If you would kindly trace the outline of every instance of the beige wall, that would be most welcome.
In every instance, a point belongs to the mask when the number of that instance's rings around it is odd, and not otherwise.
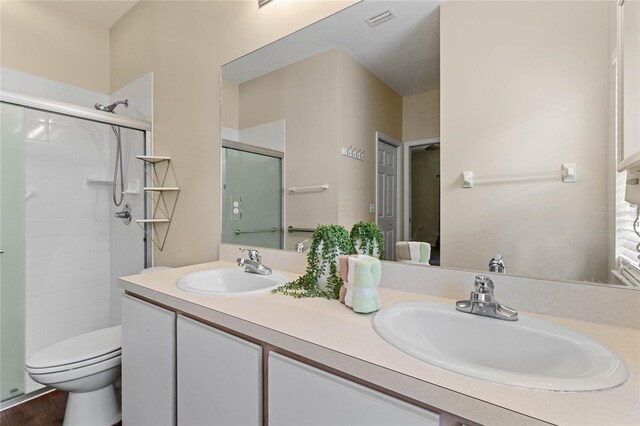
[[[607,280],[607,229],[608,83],[608,34],[606,2],[483,2],[445,2],[441,9],[441,23],[442,253],[442,265],[484,270],[494,253],[503,253],[509,271],[513,273],[560,278]],[[576,184],[562,184],[559,179],[552,180],[478,186],[472,189],[460,188],[460,172],[471,169],[478,175],[486,175],[559,169],[564,162],[577,162],[579,178]]]
[[[369,204],[375,202],[375,133],[379,131],[398,140],[402,140],[402,98],[340,48],[333,48],[240,85],[240,129],[286,119],[285,187],[329,184],[329,191],[294,194],[285,192],[285,226],[313,228],[319,224],[340,223],[348,229],[359,220],[374,220],[375,216],[369,213]],[[352,145],[367,152],[364,162],[342,157],[340,149]],[[308,238],[309,234],[286,234],[285,247],[291,249],[301,238]]]
[[[339,88],[338,92],[340,97],[338,114],[339,124],[339,135],[337,152],[340,190],[338,204],[338,223],[349,229],[357,222],[363,220],[375,221],[375,215],[369,213],[369,204],[375,202],[375,187],[376,173],[375,164],[377,147],[376,132],[380,132],[398,141],[402,141],[402,119],[403,111],[402,98],[394,91],[348,54],[341,50],[340,57]],[[341,155],[340,148],[348,148],[352,145],[365,151],[365,161],[355,160]]]
[[[100,27],[70,13],[41,1],[0,1],[0,65],[38,76],[106,94],[110,93],[109,86],[109,29]]]
[[[182,189],[164,252],[156,252],[156,263],[176,266],[217,259],[220,237],[220,66],[236,58],[344,8],[355,1],[331,1],[273,2],[259,10],[253,1],[167,2],[140,2],[111,29],[111,86],[114,91],[132,80],[150,71],[154,71],[154,145],[156,154],[171,155],[179,184]]]
[[[403,142],[425,139],[440,137],[440,90],[434,90],[413,95],[403,97]]]
[[[239,129],[240,125],[239,120],[240,116],[239,93],[239,86],[236,84],[226,80],[222,80],[221,85],[221,102],[224,107],[221,111],[221,126],[233,129]]]
[[[340,49],[331,49],[247,82],[240,85],[240,129],[285,119],[285,148],[284,187],[329,184],[330,189],[322,192],[292,193],[285,190],[284,196],[285,212],[285,227],[292,225],[296,227],[314,228],[320,224],[337,223],[339,184],[337,168],[338,132],[338,63],[340,55]],[[293,234],[285,233],[285,248],[292,249],[296,242],[309,237],[309,234]]]

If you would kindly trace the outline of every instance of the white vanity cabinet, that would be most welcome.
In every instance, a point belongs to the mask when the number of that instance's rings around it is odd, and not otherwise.
[[[129,426],[148,425],[175,425],[175,398],[176,394],[175,381],[175,313],[127,295],[122,295],[122,413],[123,423]]]
[[[259,346],[189,318],[178,315],[177,324],[177,408],[179,425],[262,425],[262,348]]]
[[[438,426],[440,421],[439,415],[326,372],[275,353],[269,353],[269,395],[268,402],[269,422],[270,426],[289,425],[299,426],[304,425],[423,425]]]
[[[182,314],[125,294],[122,300],[122,340],[123,424],[128,426],[151,425],[205,425],[209,426],[252,425],[258,426],[264,424],[263,413],[268,413],[267,423],[272,426],[287,425],[425,425],[436,426],[447,423],[438,414],[272,351],[273,347],[266,343],[254,343]],[[264,370],[263,362],[268,353],[268,368]]]

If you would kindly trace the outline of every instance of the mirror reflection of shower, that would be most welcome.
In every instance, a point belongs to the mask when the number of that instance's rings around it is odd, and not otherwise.
[[[112,196],[115,206],[120,206],[122,203],[124,195],[124,188],[123,165],[122,157],[121,134],[121,130],[119,126],[112,125],[111,127],[116,137],[116,144],[117,142],[112,189]],[[97,103],[94,105],[95,109],[105,112],[115,114],[115,108],[122,103],[126,107],[128,107],[128,98],[123,101],[117,101],[112,104],[107,106]],[[120,193],[118,197],[117,193],[118,173],[120,178]]]

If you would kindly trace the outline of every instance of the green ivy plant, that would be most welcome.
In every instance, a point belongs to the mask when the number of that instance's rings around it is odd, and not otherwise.
[[[338,273],[337,259],[339,255],[347,255],[354,254],[355,250],[349,233],[344,227],[337,225],[320,225],[313,234],[312,241],[307,257],[307,266],[305,274],[296,280],[286,284],[272,292],[293,296],[297,298],[314,297],[325,297],[329,299],[338,299],[340,287],[344,284]],[[325,272],[327,264],[329,267],[326,290],[321,289],[317,283]]]
[[[382,230],[376,223],[361,221],[356,224],[353,227],[350,234],[351,241],[355,248],[357,243],[359,242],[359,246],[362,253],[371,256],[375,256],[376,246],[378,250],[378,258],[382,260],[384,257],[384,238]]]

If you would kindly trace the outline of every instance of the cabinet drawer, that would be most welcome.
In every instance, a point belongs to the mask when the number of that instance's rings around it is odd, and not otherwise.
[[[174,425],[176,420],[175,413],[175,313],[126,295],[122,295],[122,412],[123,424],[132,426],[145,425]]]
[[[272,353],[269,356],[269,422],[270,426],[283,425],[316,425],[320,426],[331,425],[423,425],[438,426],[441,417],[437,414],[334,375],[278,354]]]
[[[262,351],[261,347],[189,318],[178,316],[177,325],[178,413],[178,425],[262,425]]]

